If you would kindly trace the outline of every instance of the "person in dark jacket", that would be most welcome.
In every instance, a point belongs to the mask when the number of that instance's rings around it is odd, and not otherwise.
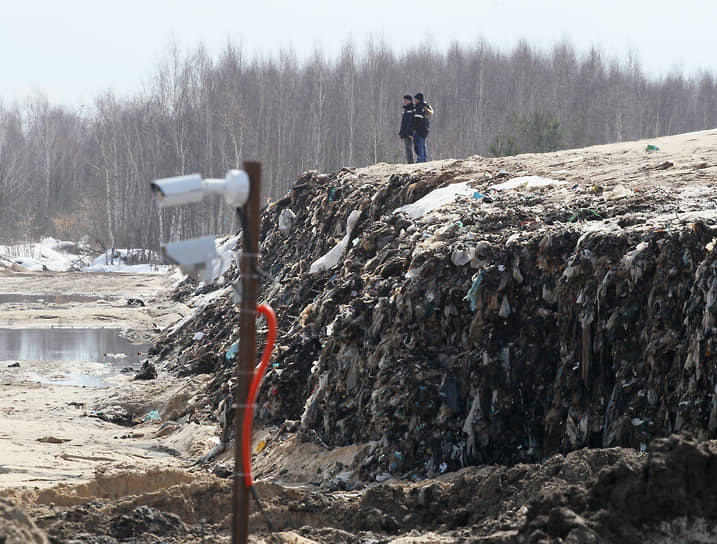
[[[414,111],[412,127],[413,133],[413,142],[416,155],[416,163],[426,162],[427,158],[426,153],[426,139],[429,133],[429,122],[423,95],[420,91],[414,97]]]
[[[408,94],[403,96],[403,111],[399,135],[404,143],[407,163],[411,165],[414,161],[413,153],[412,126],[414,111],[414,107],[411,95]]]

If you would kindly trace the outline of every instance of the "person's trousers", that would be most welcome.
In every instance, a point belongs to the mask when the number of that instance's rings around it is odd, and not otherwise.
[[[413,149],[413,143],[411,138],[402,138],[405,146],[406,159],[408,164],[412,164],[414,162]]]
[[[415,133],[414,132],[413,139],[414,148],[416,155],[416,163],[426,162],[426,138]]]

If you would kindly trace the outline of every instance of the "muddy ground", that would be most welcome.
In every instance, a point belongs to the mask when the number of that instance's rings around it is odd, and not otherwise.
[[[161,428],[161,417],[172,419],[177,410],[177,403],[186,403],[204,383],[201,377],[178,379],[164,373],[157,380],[134,380],[158,331],[185,315],[190,310],[166,296],[172,280],[161,275],[30,272],[14,269],[0,270],[0,331],[2,335],[4,360],[0,362],[0,378],[4,395],[0,396],[0,493],[8,497],[49,488],[61,483],[69,486],[84,485],[95,480],[97,474],[117,469],[143,475],[145,471],[182,469],[216,444],[215,426],[194,424],[166,439]],[[127,304],[127,298],[141,299],[146,305]],[[117,352],[102,352],[102,348],[115,348]],[[146,418],[155,410],[158,418]],[[57,358],[48,360],[46,354],[55,354]],[[81,360],[71,360],[75,353]]]
[[[254,460],[258,491],[273,526],[254,508],[251,542],[339,543],[706,542],[716,541],[717,416],[715,239],[717,235],[717,130],[700,133],[541,155],[394,165],[302,176],[286,198],[265,210],[262,266],[273,279],[264,281],[262,297],[276,307],[282,329],[274,365],[260,394]],[[230,511],[232,359],[234,308],[227,285],[186,283],[171,292],[169,277],[96,276],[5,271],[0,292],[99,293],[100,299],[3,303],[4,326],[71,325],[117,327],[135,341],[158,341],[149,358],[160,370],[157,380],[137,381],[129,373],[107,378],[112,387],[85,387],[51,383],[72,372],[98,373],[97,364],[21,362],[19,367],[1,367],[4,390],[1,465],[0,535],[8,542],[106,543],[125,542],[229,542]],[[393,210],[457,181],[469,183],[464,196],[424,218],[393,214]],[[362,213],[338,266],[311,274],[310,267],[346,235],[346,220],[353,209]],[[491,188],[519,176],[539,176],[562,182],[536,190]],[[295,214],[287,231],[279,216],[288,208]],[[126,306],[128,297],[143,298],[146,307]],[[660,148],[648,154],[647,142]]]

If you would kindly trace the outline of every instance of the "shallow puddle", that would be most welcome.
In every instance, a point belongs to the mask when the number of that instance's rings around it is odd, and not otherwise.
[[[115,376],[119,373],[119,369],[107,368],[108,372],[100,374],[80,374],[72,373],[66,374],[61,377],[57,376],[48,378],[41,378],[37,380],[40,383],[67,385],[85,387],[108,387],[111,385],[108,381],[109,378]]]
[[[123,368],[130,367],[139,368],[139,362],[145,359],[149,344],[133,344],[120,335],[120,329],[82,328],[30,328],[24,329],[0,328],[0,361],[66,361],[102,363],[101,367],[91,373],[75,373],[71,372],[60,375],[50,369],[51,375],[39,381],[52,383],[96,387],[105,387],[107,378],[119,374]]]

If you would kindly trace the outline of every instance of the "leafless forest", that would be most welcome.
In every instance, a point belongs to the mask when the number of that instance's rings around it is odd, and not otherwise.
[[[46,235],[75,240],[86,235],[108,247],[157,247],[160,240],[230,231],[234,227],[232,213],[218,200],[204,205],[159,211],[147,187],[150,179],[198,171],[208,177],[222,177],[228,168],[240,166],[243,160],[262,160],[266,198],[282,196],[299,173],[307,169],[334,170],[342,167],[402,161],[402,146],[397,138],[403,94],[422,91],[435,110],[428,142],[429,159],[545,150],[539,136],[526,135],[531,118],[550,125],[548,148],[581,146],[699,130],[717,126],[716,78],[708,73],[651,78],[634,58],[608,59],[599,51],[579,52],[565,42],[545,52],[523,42],[510,51],[500,51],[485,43],[439,51],[427,46],[398,55],[381,42],[357,48],[348,44],[334,59],[318,52],[302,61],[290,50],[273,57],[251,58],[232,45],[214,59],[201,48],[185,53],[172,48],[156,69],[149,87],[133,96],[102,95],[86,106],[69,108],[37,96],[21,104],[0,104],[0,233],[3,243]]]

